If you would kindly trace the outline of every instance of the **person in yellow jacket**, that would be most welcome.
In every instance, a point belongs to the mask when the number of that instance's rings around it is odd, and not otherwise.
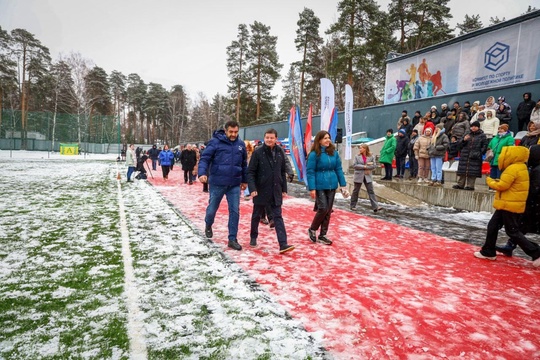
[[[519,227],[520,215],[524,213],[529,189],[529,173],[526,163],[529,156],[529,150],[524,147],[504,147],[501,152],[498,159],[498,164],[499,168],[502,172],[500,179],[494,179],[487,177],[486,181],[488,186],[496,191],[493,206],[496,209],[489,222],[487,228],[486,240],[480,251],[475,252],[474,256],[478,258],[490,260],[496,260],[496,251],[495,247],[499,230],[504,226],[506,233],[515,244],[519,245],[526,254],[532,257],[534,267],[540,266],[540,245],[531,242],[524,236]]]

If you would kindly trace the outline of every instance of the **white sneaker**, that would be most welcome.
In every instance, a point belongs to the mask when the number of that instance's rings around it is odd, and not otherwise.
[[[496,256],[490,257],[482,255],[482,254],[479,250],[478,252],[474,252],[474,256],[481,259],[494,260],[496,260]],[[539,261],[539,265],[540,267],[540,263]]]
[[[533,266],[536,267],[540,267],[540,257],[538,258],[537,259],[533,261]]]
[[[421,179],[420,177],[418,180],[418,183],[422,183],[423,181],[422,177]]]

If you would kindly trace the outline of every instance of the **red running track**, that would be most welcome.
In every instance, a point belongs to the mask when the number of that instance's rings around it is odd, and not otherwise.
[[[311,200],[288,197],[284,200],[283,213],[290,244],[297,246],[294,251],[280,256],[274,231],[261,224],[257,248],[249,248],[249,231],[252,202],[241,200],[239,233],[238,237],[245,250],[235,251],[227,248],[227,205],[224,198],[213,226],[215,243],[278,301],[316,337],[320,339],[335,359],[540,359],[540,269],[533,268],[530,260],[500,257],[494,262],[473,258],[474,246],[347,211],[335,209],[328,237],[335,242],[332,246],[311,243],[306,233],[313,215]],[[202,192],[202,183],[196,182],[191,186],[183,184],[183,173],[176,167],[165,184],[159,172],[154,172],[155,179],[149,179],[156,189],[203,232],[208,194]]]

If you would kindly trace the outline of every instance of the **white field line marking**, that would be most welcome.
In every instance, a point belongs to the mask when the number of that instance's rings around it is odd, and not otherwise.
[[[142,314],[138,305],[139,293],[136,286],[131,251],[129,245],[129,235],[126,218],[125,209],[121,188],[121,181],[118,181],[118,198],[120,218],[122,243],[122,252],[125,276],[124,283],[124,288],[128,313],[128,334],[130,341],[130,350],[131,352],[130,359],[147,359],[148,355],[145,340],[145,333],[142,318]]]

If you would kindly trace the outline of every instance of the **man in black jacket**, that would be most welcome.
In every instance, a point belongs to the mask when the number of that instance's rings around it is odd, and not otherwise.
[[[157,163],[159,154],[159,150],[157,149],[157,145],[154,144],[150,150],[148,151],[148,155],[150,158],[152,162],[152,170],[156,171],[157,167]]]
[[[517,108],[518,127],[518,131],[522,131],[524,126],[528,124],[530,120],[530,115],[536,104],[531,98],[531,94],[532,93],[528,92],[523,94],[524,101],[519,104]]]
[[[283,219],[281,205],[282,207],[283,197],[287,192],[286,162],[288,160],[283,149],[276,145],[277,139],[277,131],[274,129],[267,129],[264,135],[264,144],[256,149],[253,153],[249,163],[247,176],[248,186],[253,203],[253,211],[251,221],[250,244],[253,248],[257,246],[258,230],[260,219],[265,210],[268,205],[271,210],[279,245],[280,253],[284,253],[293,250],[294,246],[287,244],[287,236]]]

